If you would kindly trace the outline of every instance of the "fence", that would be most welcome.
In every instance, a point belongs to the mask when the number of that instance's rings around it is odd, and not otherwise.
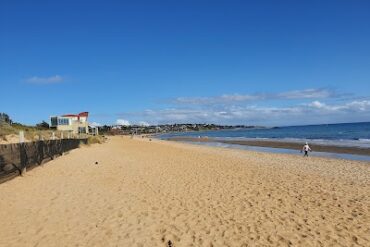
[[[87,143],[87,139],[61,139],[59,140],[53,140],[30,142],[11,144],[6,144],[0,145],[0,183],[4,182],[16,176],[20,175],[28,169],[42,164],[54,158],[63,154],[63,153],[79,147],[80,143]]]

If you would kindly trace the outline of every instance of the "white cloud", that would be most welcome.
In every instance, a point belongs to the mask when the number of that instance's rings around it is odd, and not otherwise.
[[[348,108],[355,109],[359,111],[368,111],[370,108],[370,100],[364,100],[360,101],[354,101],[346,104],[347,109]]]
[[[309,89],[289,91],[280,93],[269,93],[247,94],[225,94],[220,96],[208,97],[179,97],[172,100],[172,103],[178,104],[189,105],[187,104],[196,105],[201,105],[224,104],[232,104],[246,102],[254,101],[271,100],[282,100],[305,99],[321,99],[339,97],[344,96],[335,92],[336,91],[324,88],[320,88],[318,89]]]
[[[93,123],[88,124],[93,127],[97,127],[102,126],[102,124],[95,122],[91,122]]]
[[[144,127],[149,126],[151,125],[147,122],[145,121],[139,121],[138,124],[140,126],[146,126]]]
[[[276,107],[252,105],[242,106],[238,105],[208,106],[200,108],[170,108],[158,110],[148,110],[141,112],[131,113],[131,116],[155,123],[207,123],[230,124],[264,125],[288,125],[311,124],[345,122],[366,121],[370,121],[370,100],[352,101],[339,104],[329,104],[315,100],[308,104],[296,104],[296,105]]]
[[[129,121],[124,119],[117,119],[116,122],[117,126],[118,125],[128,126],[131,125]]]
[[[336,90],[324,88],[312,89],[296,90],[270,94],[265,93],[253,94],[226,94],[214,97],[181,97],[177,98],[172,101],[176,106],[163,109],[154,110],[150,109],[140,112],[126,113],[119,114],[119,116],[130,117],[130,120],[140,120],[147,123],[157,124],[172,123],[206,123],[229,124],[266,125],[290,125],[313,124],[343,122],[370,121],[370,102],[369,98],[363,97],[356,97],[352,94],[337,93]],[[269,100],[274,100],[274,102],[269,102]]]
[[[310,103],[309,102],[308,106],[320,109],[325,108],[326,106],[325,104],[318,101],[314,101]]]
[[[324,103],[318,101],[314,101],[307,105],[307,106],[318,109],[334,112],[344,112],[351,111],[355,112],[370,111],[370,100],[363,100],[359,101],[358,100],[350,102],[349,102],[339,105],[341,104],[333,105],[328,105]]]
[[[45,77],[41,77],[35,76],[28,78],[25,80],[27,83],[34,84],[54,84],[62,82],[64,79],[63,77],[59,75],[54,75],[56,76]]]
[[[297,90],[280,93],[276,95],[277,98],[282,99],[311,99],[328,98],[336,96],[340,96],[339,95],[335,93],[335,91],[327,89],[307,89],[303,90]]]

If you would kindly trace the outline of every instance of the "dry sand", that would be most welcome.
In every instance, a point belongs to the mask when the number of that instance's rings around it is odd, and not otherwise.
[[[113,137],[107,143],[83,147],[31,171],[23,177],[19,177],[0,185],[0,246],[170,246],[249,246],[369,246],[370,236],[370,163],[310,157],[306,158],[284,154],[274,154],[206,147],[155,140]]]

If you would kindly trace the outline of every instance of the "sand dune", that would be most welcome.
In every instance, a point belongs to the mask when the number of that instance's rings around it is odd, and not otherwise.
[[[272,154],[198,146],[154,140],[113,137],[105,144],[83,147],[31,171],[24,176],[0,185],[0,246],[369,246],[370,236],[370,163],[309,157],[305,158],[281,154]]]

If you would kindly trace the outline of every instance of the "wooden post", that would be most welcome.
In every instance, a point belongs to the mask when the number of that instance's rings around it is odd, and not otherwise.
[[[20,143],[24,143],[24,131],[19,131],[19,141]]]
[[[24,159],[23,157],[24,153],[22,152],[26,151],[24,149],[24,131],[19,131],[19,136],[20,148],[21,162],[21,166],[20,175],[23,176],[26,174],[26,164],[24,163]]]
[[[61,133],[61,140],[60,140],[62,145],[63,142],[64,136],[64,133],[63,135],[64,132],[61,132]],[[61,154],[63,157],[64,153],[63,150]]]

